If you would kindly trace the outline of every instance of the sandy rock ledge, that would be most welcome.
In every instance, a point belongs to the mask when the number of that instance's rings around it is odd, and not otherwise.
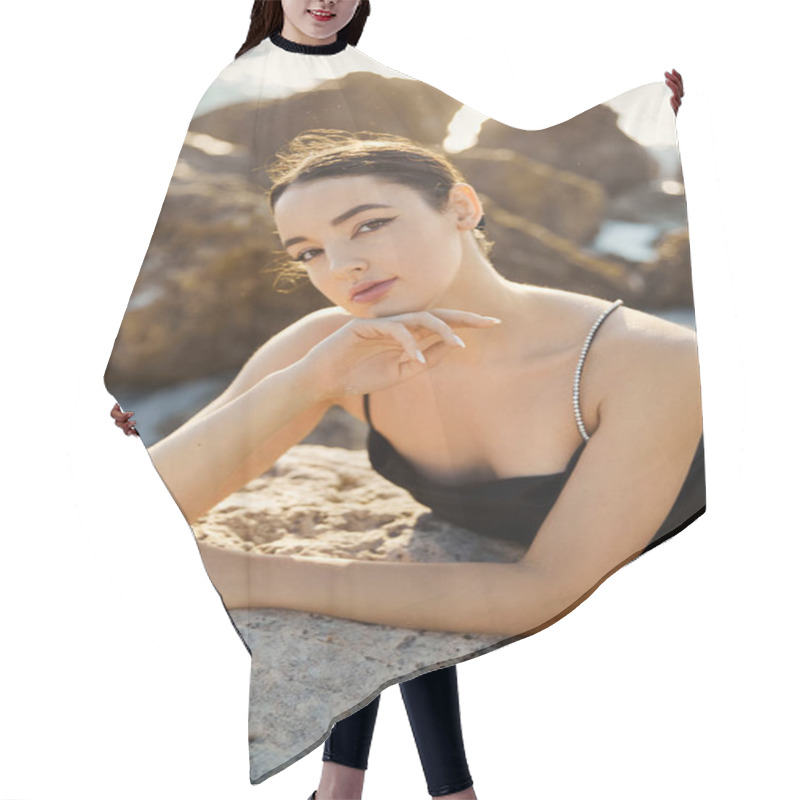
[[[317,747],[327,736],[333,723],[371,701],[382,689],[431,669],[459,662],[499,646],[508,639],[499,636],[407,630],[294,611],[270,609],[238,609],[231,612],[231,619],[252,652],[249,726],[251,782],[258,783],[286,767]],[[288,451],[273,468],[216,506],[193,526],[198,539],[216,545],[276,554],[316,555],[395,561],[514,561],[523,553],[518,547],[482,537],[438,519],[406,493],[374,472],[364,450],[301,444]]]

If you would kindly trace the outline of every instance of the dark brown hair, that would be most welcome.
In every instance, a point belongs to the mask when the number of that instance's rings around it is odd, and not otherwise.
[[[282,33],[284,22],[283,8],[280,0],[255,0],[251,13],[251,23],[246,40],[235,55],[235,59],[256,46],[266,38],[275,33]],[[345,39],[349,45],[355,46],[358,42],[370,11],[370,0],[360,0],[353,17],[348,24],[338,32],[337,40]]]
[[[271,185],[267,193],[271,212],[282,194],[293,185],[307,183],[328,177],[370,176],[389,183],[404,185],[417,191],[431,208],[441,213],[445,208],[453,185],[458,182],[466,182],[461,172],[444,156],[431,147],[422,146],[403,136],[362,131],[353,133],[345,131],[328,129],[313,129],[298,135],[276,154],[275,159],[264,168]],[[286,256],[284,251],[280,251],[284,256],[277,268],[279,279],[287,279],[291,282],[297,277],[306,275],[304,269]],[[493,244],[482,231],[482,219],[473,234],[484,256],[488,258]]]

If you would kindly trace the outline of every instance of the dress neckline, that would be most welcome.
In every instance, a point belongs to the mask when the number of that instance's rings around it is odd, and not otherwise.
[[[369,437],[379,438],[384,444],[415,478],[419,481],[435,487],[440,491],[462,492],[466,490],[474,490],[480,487],[491,486],[499,484],[529,483],[538,480],[554,480],[570,474],[575,465],[587,442],[585,440],[581,442],[571,456],[564,470],[557,472],[513,476],[468,482],[452,485],[424,475],[417,469],[413,463],[400,453],[388,439],[369,423]]]
[[[322,45],[310,45],[297,43],[283,36],[278,31],[269,37],[271,42],[276,46],[284,50],[295,53],[314,55],[331,55],[344,51],[348,45],[347,39],[339,38],[334,42]]]
[[[411,461],[403,456],[386,437],[374,428],[369,408],[370,397],[368,393],[363,395],[363,405],[365,417],[369,428],[369,442],[374,441],[376,437],[383,441],[385,447],[391,450],[406,470],[419,481],[426,482],[441,491],[453,491],[474,490],[488,486],[538,481],[554,481],[569,476],[589,439],[591,438],[585,428],[580,411],[579,387],[583,365],[589,348],[598,329],[609,315],[623,303],[623,299],[617,299],[597,317],[586,337],[575,372],[573,394],[573,405],[577,423],[583,439],[571,456],[564,470],[557,472],[515,476],[451,485],[424,476]]]

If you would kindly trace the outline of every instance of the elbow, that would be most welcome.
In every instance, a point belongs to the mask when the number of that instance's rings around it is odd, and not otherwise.
[[[516,562],[501,573],[494,570],[490,581],[484,584],[482,592],[475,596],[482,597],[482,607],[478,609],[473,608],[471,626],[460,625],[462,632],[513,637],[527,635],[548,624],[547,620],[553,616],[553,607],[559,605],[558,599],[549,597],[543,590],[545,582],[530,563]]]
[[[522,637],[531,635],[550,626],[563,617],[579,604],[581,592],[577,592],[563,580],[553,579],[530,563],[517,562],[513,579],[508,582],[504,612],[503,616],[498,615],[497,633],[501,633],[511,637]]]

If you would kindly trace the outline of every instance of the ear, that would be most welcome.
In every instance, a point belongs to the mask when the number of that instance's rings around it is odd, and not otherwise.
[[[459,228],[466,230],[474,229],[480,221],[484,214],[481,202],[475,190],[470,184],[463,182],[457,182],[452,187],[449,199],[449,209],[456,214]]]

